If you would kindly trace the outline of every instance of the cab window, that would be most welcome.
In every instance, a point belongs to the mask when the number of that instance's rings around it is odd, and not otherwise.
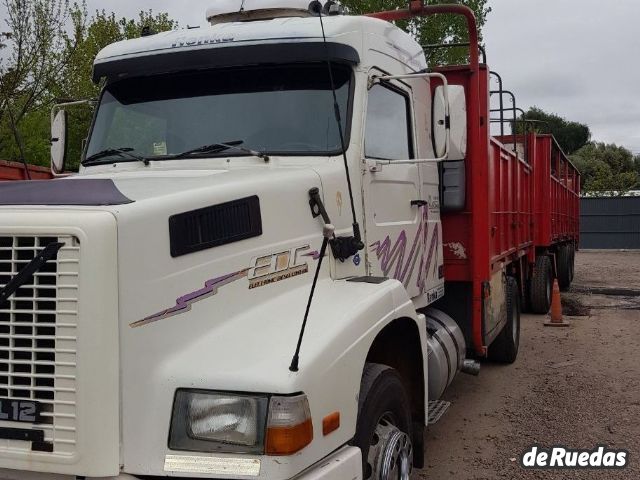
[[[409,96],[398,89],[392,88],[385,85],[376,84],[369,90],[365,132],[365,157],[374,159],[393,160],[403,160],[413,158],[413,151],[411,137]]]

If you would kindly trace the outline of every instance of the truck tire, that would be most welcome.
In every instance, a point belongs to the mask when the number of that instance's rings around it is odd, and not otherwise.
[[[558,247],[556,259],[557,265],[558,283],[561,291],[566,291],[570,287],[571,281],[571,254],[569,245],[565,244]]]
[[[409,480],[413,467],[413,448],[411,440],[411,413],[409,400],[397,371],[385,365],[366,362],[362,378],[359,399],[359,407],[356,432],[353,442],[362,451],[363,480],[385,480],[396,479]]]
[[[575,257],[576,251],[574,243],[569,245],[570,259],[570,282],[572,283],[575,277]]]
[[[489,359],[501,363],[510,364],[514,363],[517,358],[519,348],[520,334],[520,294],[517,282],[514,277],[507,277],[506,299],[507,317],[507,323],[499,335],[489,347]]]
[[[551,305],[552,285],[553,271],[550,257],[546,255],[542,255],[536,258],[536,262],[532,274],[530,282],[530,306],[533,313],[540,314],[547,314]]]

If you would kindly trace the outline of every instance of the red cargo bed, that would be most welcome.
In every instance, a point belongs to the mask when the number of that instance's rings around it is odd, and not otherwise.
[[[489,71],[486,65],[479,65],[478,80],[481,94],[474,100],[470,86],[474,79],[470,66],[443,67],[437,70],[446,76],[450,85],[464,86],[467,102],[469,137],[465,165],[467,174],[465,207],[462,211],[442,213],[446,291],[459,301],[466,298],[471,307],[465,312],[453,305],[446,305],[446,311],[457,310],[457,318],[469,318],[465,333],[469,343],[479,355],[485,355],[497,329],[485,321],[487,305],[490,301],[492,280],[501,271],[519,279],[523,300],[526,296],[527,285],[538,255],[556,255],[555,247],[563,242],[577,245],[579,233],[579,203],[580,181],[579,173],[562,152],[552,136],[533,133],[517,136],[515,153],[513,136],[490,137]],[[475,120],[470,113],[475,110],[479,112],[481,118]],[[476,134],[476,149],[470,138]],[[472,106],[476,101],[477,109]]]
[[[568,240],[574,240],[577,246],[579,238],[580,180],[580,175],[577,169],[568,159],[562,151],[554,138],[550,135],[532,135],[529,144],[529,156],[534,159],[535,177],[534,195],[535,213],[535,240],[536,246],[545,247]]]
[[[12,162],[0,160],[0,181],[22,180],[26,180],[28,179],[26,174],[24,165],[22,163]],[[51,179],[52,175],[49,168],[39,166],[29,165],[29,170],[32,180],[38,180]]]

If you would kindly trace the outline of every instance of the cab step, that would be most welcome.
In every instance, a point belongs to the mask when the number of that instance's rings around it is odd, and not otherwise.
[[[444,415],[447,411],[451,405],[451,402],[440,400],[434,401],[429,401],[428,406],[428,425],[433,425],[437,423]]]

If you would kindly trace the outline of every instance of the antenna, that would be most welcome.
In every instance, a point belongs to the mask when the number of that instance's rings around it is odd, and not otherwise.
[[[289,370],[295,372],[299,371],[299,357],[302,343],[322,264],[327,249],[330,244],[335,257],[343,261],[352,256],[364,248],[359,225],[357,221],[352,187],[340,112],[326,37],[323,19],[323,5],[317,0],[313,0],[309,6],[309,12],[313,15],[319,15],[325,49],[328,70],[333,99],[335,115],[338,127],[348,187],[352,217],[353,237],[334,237],[335,228],[331,223],[319,195],[318,188],[311,189],[309,193],[311,200],[311,205],[317,205],[318,215],[322,214],[325,224],[323,230],[323,241],[303,320],[295,352],[293,356]],[[324,11],[329,14],[340,12],[339,6],[331,0],[324,5]]]
[[[315,272],[311,290],[306,309],[297,345],[289,370],[296,373],[299,369],[299,355],[311,305],[312,303],[322,263],[325,256],[328,244],[334,233],[334,226],[330,224],[325,224],[323,231],[323,241],[319,255],[318,264]]]
[[[326,60],[333,99],[335,116],[337,121],[342,152],[348,189],[352,219],[353,237],[340,237],[332,239],[330,243],[334,256],[343,261],[354,255],[365,247],[361,235],[360,227],[357,219],[352,185],[346,150],[342,121],[337,97],[335,84],[324,24],[323,17],[323,13],[331,14],[340,12],[340,7],[334,2],[330,0],[323,7],[319,0],[315,0],[310,3],[309,8],[310,13],[319,17],[326,54]]]

